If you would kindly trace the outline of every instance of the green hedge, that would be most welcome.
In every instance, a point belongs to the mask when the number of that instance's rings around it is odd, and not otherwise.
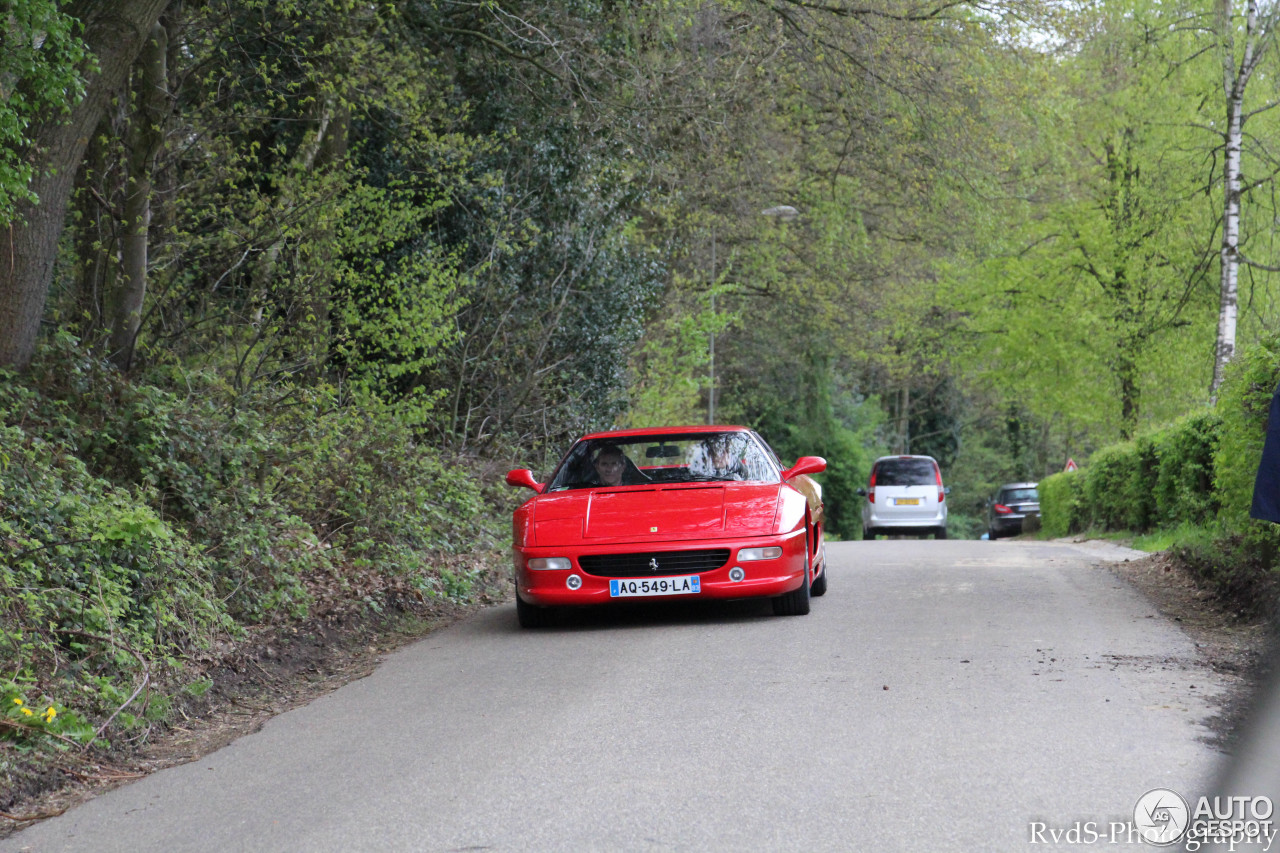
[[[1154,483],[1155,514],[1146,527],[1174,527],[1183,522],[1201,524],[1214,518],[1218,510],[1218,499],[1214,489],[1215,460],[1222,428],[1222,419],[1216,411],[1207,410],[1188,415],[1154,437],[1159,464]]]
[[[1041,528],[1046,535],[1052,537],[1063,537],[1082,529],[1081,516],[1084,503],[1084,477],[1082,471],[1076,470],[1052,475],[1039,481],[1039,488],[1041,507]]]
[[[1214,486],[1215,457],[1223,420],[1214,412],[1207,410],[1184,417],[1168,427],[1097,451],[1069,482],[1073,484],[1069,490],[1056,485],[1042,486],[1042,512],[1046,515],[1045,528],[1057,536],[1089,529],[1120,530],[1139,532],[1186,523],[1201,524],[1214,518],[1218,510],[1220,497]]]
[[[1108,530],[1133,529],[1132,522],[1140,517],[1141,513],[1134,508],[1132,495],[1137,491],[1136,485],[1141,478],[1142,468],[1136,444],[1131,442],[1101,449],[1090,459],[1084,475],[1084,490],[1085,504],[1091,515],[1091,525]]]
[[[1280,550],[1280,525],[1254,520],[1249,517],[1253,486],[1266,432],[1271,398],[1280,381],[1280,335],[1274,335],[1238,355],[1229,367],[1219,400],[1218,409],[1222,417],[1222,436],[1215,456],[1214,491],[1220,505],[1218,517],[1224,532],[1234,546],[1241,562],[1275,568]]]
[[[1280,545],[1280,526],[1258,523],[1248,517],[1254,478],[1260,457],[1272,393],[1280,382],[1280,338],[1277,334],[1251,347],[1230,365],[1216,408],[1193,412],[1166,427],[1097,451],[1078,472],[1053,475],[1040,482],[1044,531],[1054,537],[1091,529],[1139,531],[1218,522],[1222,534],[1244,541],[1244,552],[1274,554]]]

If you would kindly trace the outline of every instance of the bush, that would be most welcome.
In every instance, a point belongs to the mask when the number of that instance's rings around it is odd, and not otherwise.
[[[1183,523],[1201,524],[1212,519],[1217,513],[1218,499],[1214,489],[1214,468],[1222,420],[1216,412],[1207,410],[1186,416],[1154,437],[1158,465],[1154,483],[1155,513],[1150,526],[1173,527]]]
[[[82,714],[106,714],[119,691],[111,688],[113,682],[132,684],[138,673],[207,646],[231,627],[214,590],[212,560],[154,512],[145,491],[132,492],[90,475],[82,462],[62,444],[31,436],[17,426],[0,426],[0,575],[0,658],[6,662],[4,677],[15,698],[42,696],[41,707],[57,707],[60,723],[9,730],[31,738],[45,731],[67,735],[67,727]]]
[[[1280,334],[1269,338],[1240,353],[1229,366],[1219,397],[1218,410],[1221,414],[1221,437],[1215,458],[1214,481],[1220,507],[1219,516],[1229,530],[1243,530],[1250,526],[1249,512],[1255,476],[1262,451],[1272,395],[1280,381]]]
[[[1155,436],[1147,434],[1136,436],[1133,442],[1134,460],[1125,496],[1128,503],[1127,528],[1134,531],[1145,531],[1156,525],[1157,507],[1154,485],[1158,479],[1159,460]]]
[[[1233,542],[1242,562],[1273,571],[1280,560],[1280,526],[1250,518],[1249,513],[1256,474],[1268,425],[1270,402],[1280,380],[1280,335],[1272,335],[1239,354],[1229,366],[1220,394],[1218,408],[1222,418],[1221,435],[1215,460],[1214,478],[1220,523]]]
[[[1211,520],[1217,511],[1219,498],[1213,487],[1214,460],[1221,431],[1221,418],[1212,411],[1191,414],[1162,431],[1140,435],[1132,441],[1106,447],[1096,452],[1080,472],[1067,528],[1061,519],[1049,519],[1044,526],[1075,532],[1092,527],[1139,532],[1186,523],[1199,524]],[[1061,507],[1042,510],[1048,513],[1060,512]]]
[[[1084,519],[1084,474],[1079,470],[1054,474],[1039,481],[1039,488],[1041,508],[1041,528],[1046,535],[1053,538],[1066,536],[1081,530],[1087,526]]]
[[[7,726],[27,738],[119,709],[135,699],[138,672],[176,671],[183,658],[243,626],[305,617],[316,593],[349,608],[379,607],[371,592],[403,588],[461,600],[471,593],[468,571],[440,569],[442,553],[491,548],[498,525],[486,510],[477,473],[425,447],[392,409],[374,400],[355,402],[323,383],[282,383],[244,396],[209,375],[181,372],[167,378],[173,388],[131,383],[60,335],[42,347],[27,376],[0,375],[0,657],[9,667],[1,684],[20,718],[28,698],[51,717],[42,725]],[[155,710],[164,706],[164,697],[147,694],[137,700]],[[134,719],[122,711],[115,725]]]
[[[1094,453],[1084,470],[1084,507],[1089,517],[1081,519],[1084,527],[1099,526],[1107,530],[1132,529],[1131,524],[1136,514],[1134,504],[1135,483],[1141,475],[1140,457],[1133,441],[1100,449]]]

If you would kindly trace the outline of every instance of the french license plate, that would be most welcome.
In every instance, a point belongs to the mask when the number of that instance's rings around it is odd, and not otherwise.
[[[920,498],[899,498],[895,500],[895,506],[916,506],[920,505]]]
[[[610,597],[622,597],[695,594],[700,593],[700,575],[672,576],[657,578],[631,579],[610,579]]]

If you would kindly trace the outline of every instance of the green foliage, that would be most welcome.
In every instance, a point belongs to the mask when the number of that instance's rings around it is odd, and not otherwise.
[[[65,750],[71,745],[84,745],[93,741],[95,731],[80,715],[46,696],[41,696],[40,701],[32,701],[23,686],[13,681],[0,680],[0,740],[15,744],[20,749],[49,748]]]
[[[619,427],[637,427],[700,423],[706,419],[708,411],[703,396],[710,382],[710,343],[712,335],[720,335],[735,320],[734,315],[723,310],[712,313],[708,300],[693,295],[694,285],[680,281],[671,287],[662,309],[647,327],[645,337],[633,355],[629,391],[630,405],[618,422]]]
[[[3,19],[0,23],[0,226],[11,223],[15,203],[20,200],[34,201],[27,187],[33,174],[32,159],[27,155],[32,141],[29,132],[32,124],[50,115],[66,112],[83,93],[82,64],[85,58],[85,47],[79,36],[78,22],[60,9],[57,0],[9,0],[0,9]]]
[[[1051,536],[1096,527],[1109,530],[1158,531],[1155,540],[1179,552],[1215,589],[1239,602],[1254,602],[1258,607],[1274,593],[1267,577],[1280,558],[1280,526],[1251,520],[1248,515],[1272,394],[1280,379],[1276,336],[1243,351],[1230,367],[1216,410],[1195,412],[1158,431],[1098,451],[1081,471],[1050,477],[1040,483],[1044,530]]]
[[[1212,520],[1216,514],[1220,498],[1214,487],[1214,475],[1223,419],[1214,411],[1205,410],[1186,416],[1153,436],[1158,460],[1158,471],[1154,481],[1155,515],[1150,526],[1176,526],[1184,523],[1199,524]]]
[[[1214,71],[1195,39],[1179,26],[1181,9],[1139,1],[1079,7],[1081,37],[1064,56],[1053,56],[1042,90],[1011,118],[1028,140],[1007,178],[1024,189],[993,207],[993,231],[977,243],[979,251],[970,261],[947,265],[952,304],[966,312],[960,354],[981,387],[1006,395],[1069,436],[1090,435],[1092,448],[1168,422],[1206,401],[1212,362],[1204,355],[1213,345],[1217,290],[1210,285],[1212,234],[1218,221],[1199,166],[1214,142],[1201,130],[1215,119],[1200,112],[1214,88]]]
[[[877,430],[883,420],[876,401],[860,398],[834,375],[828,360],[812,354],[800,368],[797,378],[789,388],[792,410],[772,409],[752,414],[742,420],[755,424],[786,465],[803,455],[823,456],[828,462],[828,469],[814,478],[822,485],[828,532],[834,538],[857,539],[861,534],[861,498],[855,491],[866,484],[872,463],[879,454],[874,450]],[[735,411],[741,412],[744,402],[731,398],[722,422],[730,422]]]
[[[66,446],[44,440],[23,427],[0,427],[9,462],[0,475],[0,542],[6,553],[0,572],[7,628],[0,637],[5,659],[21,660],[25,630],[45,635],[49,642],[61,643],[60,631],[116,636],[129,647],[155,654],[202,644],[223,627],[222,616],[213,601],[211,563],[197,548],[180,537],[134,494],[91,475]],[[2,410],[7,421],[14,411]]]
[[[181,393],[154,385],[130,384],[62,335],[40,350],[29,376],[0,375],[0,658],[10,665],[9,675],[58,700],[56,717],[69,727],[77,720],[119,712],[112,725],[128,728],[164,716],[168,698],[149,693],[126,711],[141,671],[173,670],[179,660],[248,625],[306,616],[319,583],[345,585],[350,573],[400,578],[451,600],[472,595],[474,578],[465,570],[439,568],[439,554],[491,546],[495,526],[486,519],[476,475],[422,446],[395,406],[365,397],[359,404],[325,385],[275,388],[286,396],[232,395],[226,385],[194,373],[179,374]]]
[[[1089,521],[1105,530],[1129,530],[1136,529],[1131,523],[1134,515],[1133,496],[1135,491],[1134,484],[1140,482],[1140,465],[1136,446],[1131,442],[1107,447],[1096,452],[1085,467],[1084,500],[1090,514]]]
[[[1238,354],[1229,367],[1220,392],[1218,410],[1221,414],[1222,436],[1215,459],[1214,484],[1221,501],[1221,516],[1230,529],[1241,530],[1249,525],[1248,513],[1251,502],[1254,480],[1265,437],[1272,394],[1280,384],[1280,335],[1273,334]]]
[[[1086,466],[1069,476],[1080,486],[1070,490],[1063,487],[1066,475],[1054,475],[1054,489],[1046,495],[1042,481],[1042,509],[1045,529],[1057,535],[1088,529],[1141,532],[1160,527],[1203,524],[1213,519],[1220,499],[1212,480],[1221,426],[1219,416],[1209,410],[1184,417],[1165,429],[1139,435],[1132,441],[1109,446],[1097,451]]]
[[[1042,530],[1045,536],[1052,538],[1063,537],[1084,529],[1087,525],[1085,507],[1085,476],[1081,470],[1054,474],[1039,481]]]
[[[1273,392],[1280,386],[1280,335],[1271,333],[1254,345],[1241,351],[1229,365],[1220,392],[1218,411],[1221,415],[1221,436],[1215,457],[1214,472],[1215,497],[1220,507],[1218,517],[1225,533],[1224,548],[1229,544],[1240,557],[1241,571],[1250,566],[1273,570],[1280,566],[1280,526],[1248,517],[1254,482],[1268,426],[1269,408]]]

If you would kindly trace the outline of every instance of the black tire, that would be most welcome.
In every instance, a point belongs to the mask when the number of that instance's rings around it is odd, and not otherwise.
[[[808,566],[809,557],[808,542],[806,537],[805,548],[805,558],[806,569],[803,574],[803,578],[801,586],[795,590],[772,599],[773,612],[777,616],[788,616],[807,615],[810,611],[811,590]]]
[[[828,571],[825,554],[825,543],[822,548],[820,561],[822,568],[822,574],[814,580],[811,586],[811,597],[819,597],[825,594],[827,590],[827,575]]]
[[[822,573],[813,581],[810,592],[812,597],[822,597],[827,591],[827,569],[824,561]]]
[[[555,622],[555,613],[551,608],[538,606],[527,603],[516,594],[516,607],[517,617],[520,627],[526,629],[547,627]]]
[[[988,533],[988,537],[990,541],[996,541],[999,537],[998,533],[993,529],[989,529]]]
[[[877,532],[875,528],[870,528],[864,526],[862,530],[862,540],[873,540],[876,538]]]
[[[940,527],[935,530],[934,535],[934,540],[943,540],[947,539],[947,531],[945,527]]]

